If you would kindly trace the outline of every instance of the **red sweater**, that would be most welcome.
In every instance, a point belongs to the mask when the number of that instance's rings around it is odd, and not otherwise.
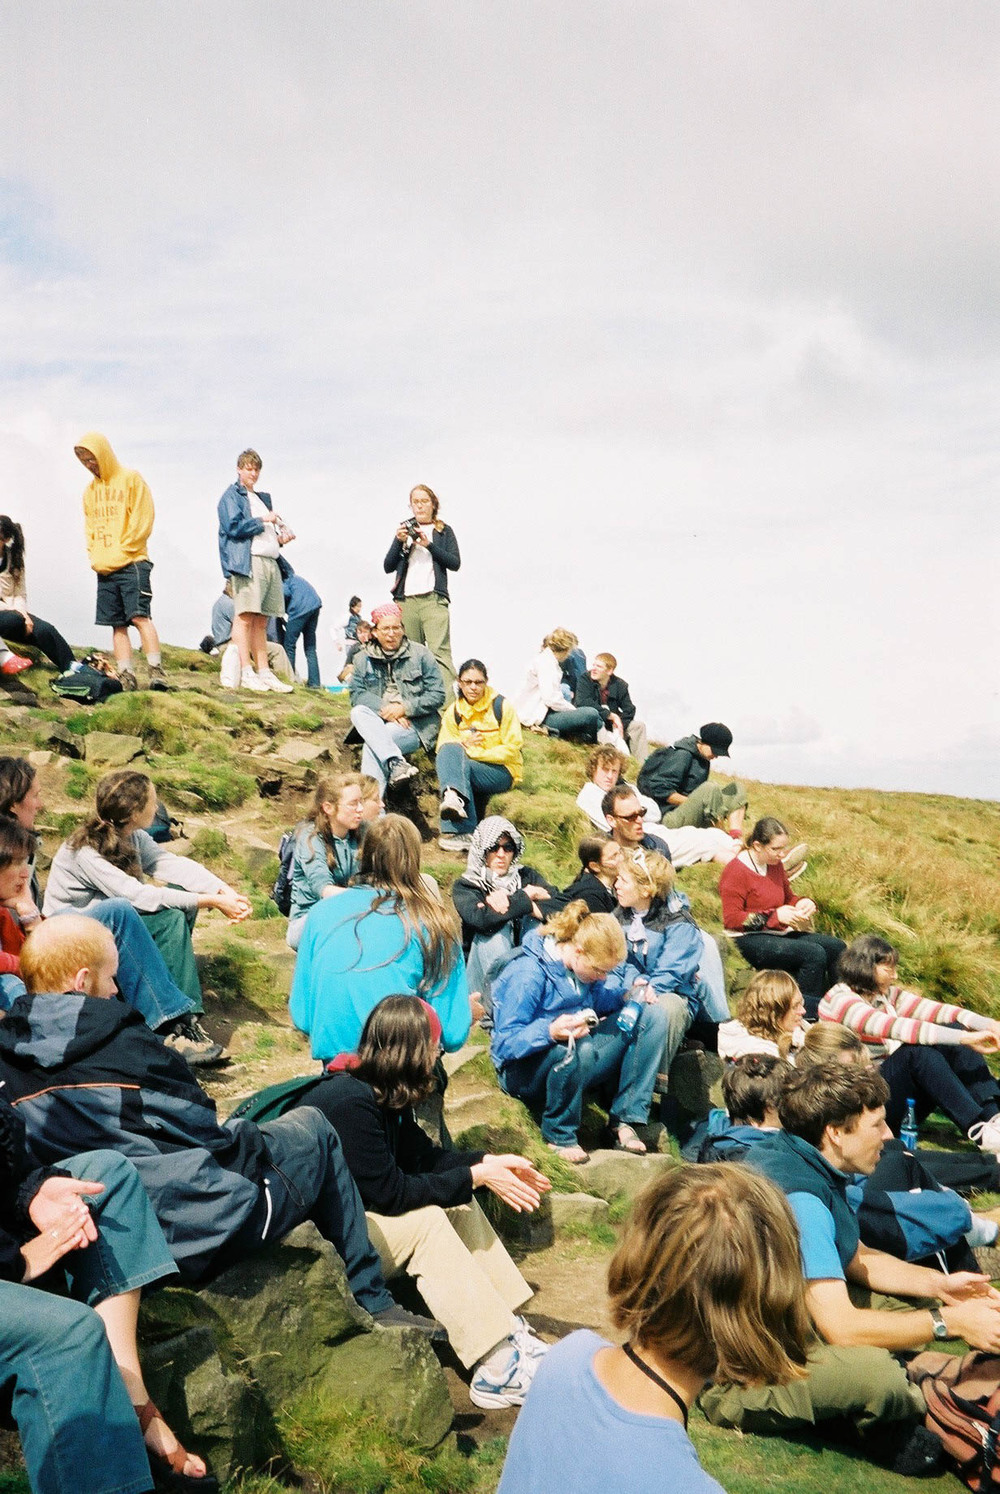
[[[0,906],[0,961],[0,974],[19,974],[19,954],[25,940],[25,934],[12,913],[6,908]]]
[[[731,932],[781,932],[786,928],[776,917],[777,907],[793,905],[800,899],[792,892],[784,866],[781,862],[768,867],[764,875],[759,874],[737,857],[727,864],[720,879],[719,886],[722,903],[724,927]]]

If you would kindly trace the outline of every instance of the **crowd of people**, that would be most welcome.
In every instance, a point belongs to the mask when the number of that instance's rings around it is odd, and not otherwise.
[[[222,1124],[195,1073],[226,1058],[206,1030],[192,932],[203,908],[242,924],[253,908],[245,892],[153,835],[159,796],[148,776],[127,768],[100,779],[88,817],[55,849],[43,890],[37,856],[41,787],[29,762],[0,757],[0,1289],[7,1309],[0,1346],[33,1489],[138,1494],[155,1479],[188,1494],[217,1487],[200,1456],[183,1448],[147,1394],[135,1339],[140,1291],[170,1277],[197,1284],[310,1218],[343,1258],[351,1292],[379,1325],[406,1327],[453,1351],[477,1407],[521,1407],[499,1487],[507,1491],[658,1489],[666,1476],[694,1494],[719,1488],[700,1468],[685,1429],[695,1399],[715,1425],[774,1434],[849,1428],[868,1454],[904,1472],[925,1472],[940,1454],[900,1355],[935,1338],[1000,1352],[1000,1297],[975,1252],[997,1248],[998,1217],[969,1208],[973,1190],[1000,1187],[1000,1089],[985,1059],[1000,1051],[1000,1021],[901,987],[896,949],[873,932],[846,942],[823,929],[823,908],[796,888],[808,851],[773,814],[752,819],[743,786],[710,773],[734,741],[721,721],[654,749],[612,653],[586,658],[569,628],[549,631],[513,698],[498,693],[481,658],[451,660],[449,576],[460,570],[460,547],[432,489],[417,485],[383,561],[393,594],[366,618],[351,597],[344,676],[359,770],[324,775],[282,849],[289,945],[296,953],[289,1009],[318,1066],[293,1087],[281,1116],[254,1123],[252,1101]],[[532,1291],[476,1198],[485,1188],[517,1212],[538,1210],[551,1183],[527,1156],[459,1150],[421,1128],[415,1110],[446,1087],[441,1055],[464,1047],[474,1022],[484,1029],[500,1089],[532,1111],[547,1149],[571,1168],[587,1162],[586,1099],[606,1114],[606,1145],[640,1157],[677,1123],[671,1072],[681,1050],[718,1052],[726,1104],[680,1138],[687,1158],[640,1195],[609,1268],[610,1312],[622,1344],[582,1330],[551,1346],[522,1316]],[[310,688],[320,684],[315,635],[322,601],[280,553],[295,536],[258,485],[262,459],[247,448],[217,508],[224,585],[203,650],[231,649],[234,689],[287,692],[300,639]],[[167,689],[150,602],[152,499],[142,477],[120,465],[105,437],[91,433],[75,449],[93,479],[83,496],[88,549],[122,687],[138,689],[129,629],[137,630],[152,689]],[[578,871],[559,887],[532,864],[512,791],[525,781],[525,732],[580,742]],[[23,531],[0,515],[0,638],[43,653],[63,675],[80,667],[56,627],[27,611]],[[421,866],[421,835],[404,810],[421,751],[436,771],[441,848],[466,860],[448,893]],[[700,862],[719,866],[720,938],[698,924],[678,874]],[[971,1145],[951,1151],[914,1151],[908,1127],[941,1109]],[[426,1315],[399,1307],[386,1284],[403,1273],[416,1284]],[[731,1014],[723,948],[746,965],[736,1015]],[[14,674],[31,662],[5,648],[0,671]]]

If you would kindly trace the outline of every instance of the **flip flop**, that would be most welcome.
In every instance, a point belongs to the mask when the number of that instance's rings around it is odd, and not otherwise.
[[[621,1123],[614,1128],[615,1140],[613,1149],[636,1155],[647,1153],[647,1148],[632,1126],[626,1123]]]
[[[207,1471],[202,1477],[182,1472],[190,1454],[179,1443],[176,1450],[169,1454],[155,1450],[146,1443],[146,1451],[150,1461],[151,1472],[157,1488],[176,1494],[218,1494],[219,1486],[217,1478]],[[143,1438],[151,1422],[156,1419],[167,1422],[151,1399],[135,1408]]]
[[[548,1148],[565,1161],[575,1165],[581,1164],[589,1160],[588,1153],[578,1144],[563,1146],[553,1143],[547,1143]]]

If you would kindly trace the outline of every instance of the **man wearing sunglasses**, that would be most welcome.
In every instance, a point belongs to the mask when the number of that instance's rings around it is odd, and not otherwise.
[[[637,852],[642,850],[655,851],[670,859],[670,851],[664,839],[655,837],[646,831],[643,822],[644,812],[643,807],[633,787],[626,784],[618,784],[606,793],[602,802],[602,810],[612,838],[621,848],[625,855],[634,858]]]

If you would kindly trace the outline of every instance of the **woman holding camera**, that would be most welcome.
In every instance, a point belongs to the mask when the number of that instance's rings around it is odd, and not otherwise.
[[[458,545],[453,530],[438,517],[439,499],[428,486],[419,484],[410,492],[411,515],[400,523],[384,560],[386,574],[396,573],[391,595],[401,608],[406,635],[412,641],[424,644],[432,653],[441,670],[449,697],[456,677],[451,651],[448,581],[446,572],[459,570],[461,562]]]

